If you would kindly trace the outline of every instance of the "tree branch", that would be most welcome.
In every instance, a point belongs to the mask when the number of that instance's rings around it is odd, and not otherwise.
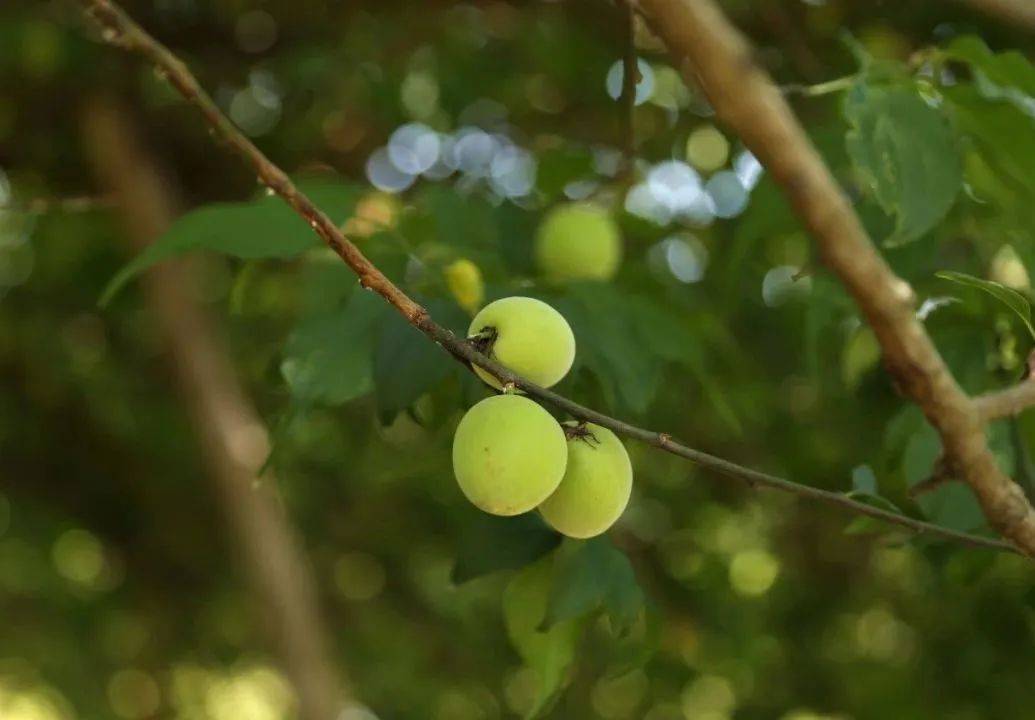
[[[816,242],[826,265],[836,274],[854,298],[880,342],[888,369],[906,395],[916,402],[940,435],[947,462],[974,492],[990,525],[1030,556],[1035,557],[1035,513],[1020,487],[1000,470],[986,443],[983,424],[972,402],[956,382],[914,312],[915,295],[909,284],[894,274],[870,240],[851,205],[793,115],[791,109],[769,77],[754,63],[752,49],[712,0],[641,0],[641,4],[681,68],[705,90],[719,118],[729,125],[773,175]]]
[[[1029,30],[1035,30],[1035,3],[1030,0],[957,0],[964,4],[987,14],[1017,25]]]
[[[700,466],[751,485],[776,489],[835,506],[899,526],[914,532],[962,542],[975,546],[1015,552],[1015,547],[1003,541],[955,531],[866,504],[839,493],[799,484],[742,466],[691,448],[673,439],[670,435],[633,426],[595,411],[527,381],[475,350],[470,344],[434,322],[426,311],[387,279],[310,200],[297,190],[282,170],[276,166],[223,115],[180,60],[152,37],[109,0],[77,0],[99,24],[105,40],[141,54],[155,64],[187,101],[196,106],[219,137],[227,142],[255,171],[260,179],[291,205],[358,275],[363,286],[380,294],[415,327],[462,362],[478,365],[496,376],[502,383],[520,388],[535,398],[548,402],[576,417],[608,428],[623,436],[638,440],[691,461]]]
[[[1035,404],[1035,378],[1028,378],[1015,386],[977,396],[973,400],[976,411],[983,420],[988,421],[1014,416]]]
[[[273,476],[256,481],[268,453],[268,435],[255,409],[244,392],[211,320],[190,290],[192,278],[183,260],[156,266],[145,275],[144,284],[150,308],[166,338],[182,394],[207,463],[207,475],[217,493],[258,604],[280,662],[296,694],[302,720],[329,720],[338,716],[346,702],[327,640],[330,636],[321,618],[316,584],[302,546],[281,503]],[[152,156],[138,140],[126,113],[112,101],[98,100],[86,106],[83,122],[86,149],[101,181],[115,193],[128,236],[139,251],[163,234],[174,220],[176,203]]]

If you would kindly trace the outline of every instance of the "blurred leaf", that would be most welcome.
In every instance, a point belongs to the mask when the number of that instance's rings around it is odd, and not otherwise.
[[[853,164],[885,212],[898,218],[894,234],[886,241],[890,246],[905,243],[921,237],[946,215],[962,186],[962,168],[954,137],[948,124],[937,110],[926,104],[914,87],[905,85],[876,86],[859,81],[846,95],[843,109],[845,117],[851,127],[846,136],[846,146]]]
[[[663,619],[658,610],[647,599],[642,611],[626,635],[614,641],[610,647],[607,659],[608,666],[607,677],[616,677],[646,665],[658,650],[662,639],[662,631]]]
[[[1021,319],[1033,338],[1035,338],[1035,329],[1032,325],[1030,303],[1026,297],[1017,291],[996,282],[982,279],[963,273],[951,271],[940,271],[935,273],[936,277],[970,287],[979,289],[1000,301],[1016,314]]]
[[[539,155],[536,176],[536,185],[539,191],[549,199],[562,197],[564,188],[569,183],[581,180],[593,180],[596,176],[593,170],[593,155],[586,149],[566,146],[545,151]]]
[[[1035,96],[1035,68],[1024,55],[1017,51],[1009,51],[1001,53],[993,53],[981,38],[971,35],[956,37],[943,51],[946,56],[958,61],[970,64],[981,79],[1000,87],[1014,87],[1028,96]],[[979,86],[986,84],[979,82]]]
[[[338,405],[365,394],[373,389],[372,356],[377,322],[388,310],[386,304],[373,293],[365,292],[356,294],[345,307],[305,318],[288,337],[280,370],[295,400],[303,404],[320,403],[330,405]]]
[[[349,266],[345,264],[339,256],[329,249],[319,249],[307,255],[300,270],[299,282],[301,293],[301,304],[305,312],[315,314],[329,310],[340,305],[349,298],[358,286],[358,278]],[[248,267],[256,267],[254,263]]]
[[[788,234],[802,231],[801,223],[776,180],[769,173],[765,173],[751,193],[747,208],[737,220],[734,235],[738,256],[750,257],[749,248],[757,242],[776,235]],[[732,266],[737,267],[740,262],[734,262]]]
[[[508,271],[515,275],[529,275],[535,272],[533,245],[533,239],[537,224],[538,215],[511,203],[503,203],[496,209],[497,235],[500,255]]]
[[[373,373],[379,417],[383,424],[389,424],[398,413],[409,407],[425,392],[436,385],[454,369],[460,367],[446,351],[408,323],[396,313],[390,313],[386,318],[376,344],[373,357]],[[424,305],[439,324],[461,335],[466,330],[467,316],[454,303],[444,300],[429,300]]]
[[[1017,206],[1014,210],[1029,219],[1032,214],[1031,197],[1035,192],[1035,176],[1030,171],[1035,159],[1035,120],[1025,111],[1010,103],[986,99],[974,86],[961,85],[943,89],[947,107],[958,130],[968,136],[981,154],[981,158],[990,168],[989,179],[998,184],[987,192],[987,199],[1001,205],[1005,204]]]
[[[584,624],[581,620],[568,620],[556,623],[546,630],[539,630],[545,617],[550,596],[553,572],[553,557],[546,557],[518,572],[507,585],[503,595],[503,614],[508,636],[525,663],[536,673],[538,684],[536,699],[525,718],[534,718],[547,708],[566,681],[568,669],[575,660],[577,646]]]
[[[868,465],[861,465],[854,468],[851,475],[852,489],[845,495],[856,500],[861,500],[875,506],[897,512],[902,512],[892,501],[880,495],[876,476],[872,468]]]
[[[917,502],[931,521],[939,525],[962,531],[971,531],[985,526],[985,520],[982,511],[969,487],[964,483],[957,481],[951,481],[919,496]]]
[[[544,620],[546,627],[563,621],[586,616],[599,608],[608,613],[615,634],[623,635],[637,618],[644,605],[644,595],[636,580],[634,571],[626,555],[617,549],[605,535],[577,543],[573,552],[563,553],[558,558],[550,601]]]
[[[871,467],[867,465],[860,465],[853,469],[852,474],[852,491],[862,493],[873,495],[877,494],[877,479]]]
[[[636,324],[636,319],[621,293],[609,285],[598,283],[592,287],[574,286],[569,290],[569,296],[558,300],[557,308],[568,320],[574,331],[577,346],[576,363],[589,369],[599,380],[608,407],[615,411],[642,416],[653,399],[660,381],[661,363],[649,344],[645,346],[638,342],[641,334]]]
[[[126,264],[109,282],[102,294],[100,304],[105,305],[132,279],[142,271],[163,260],[195,250],[210,250],[245,259],[276,258],[292,257],[320,244],[321,240],[298,214],[279,197],[264,196],[255,201],[211,204],[190,212],[178,219],[166,233]],[[351,211],[361,192],[357,187],[339,181],[324,178],[297,181],[299,188],[336,223],[342,223]]]
[[[968,531],[984,525],[983,513],[968,486],[956,481],[949,481],[918,495],[916,501],[929,521],[957,530]],[[912,436],[906,446],[902,460],[902,470],[908,487],[911,488],[929,479],[942,452],[940,440],[934,428],[925,422]]]
[[[863,515],[859,515],[852,520],[844,529],[844,533],[850,535],[858,535],[882,532],[886,530],[888,525],[871,517]]]
[[[741,424],[707,366],[690,318],[682,317],[660,302],[649,297],[625,292],[610,284],[586,283],[569,286],[568,295],[555,301],[557,307],[573,326],[577,344],[577,363],[589,369],[600,382],[606,403],[613,410],[641,416],[646,413],[660,386],[666,363],[676,364],[690,371],[701,384],[705,394],[724,420],[737,432],[741,432]]]
[[[881,349],[874,333],[868,326],[862,326],[847,339],[842,353],[841,366],[841,374],[845,387],[850,391],[855,392],[866,374],[878,366],[881,356]]]
[[[562,537],[542,520],[535,511],[512,517],[501,517],[479,512],[472,523],[466,527],[461,539],[457,561],[452,573],[454,583],[461,583],[496,571],[521,568],[537,560],[560,544]]]
[[[433,220],[437,240],[466,252],[491,249],[495,240],[496,225],[492,207],[480,196],[473,194],[465,194],[448,185],[430,185],[424,188],[418,201],[419,205],[425,209]]]

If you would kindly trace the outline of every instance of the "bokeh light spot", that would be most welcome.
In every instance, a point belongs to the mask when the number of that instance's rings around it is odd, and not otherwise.
[[[737,553],[732,559],[729,569],[729,576],[730,584],[736,592],[742,595],[751,597],[763,595],[772,587],[779,573],[780,565],[778,560],[769,553],[763,550],[745,550]]]
[[[105,561],[103,547],[98,538],[86,530],[75,528],[62,533],[55,542],[52,548],[52,559],[57,572],[66,579],[83,586],[96,585],[104,569]]]
[[[379,595],[385,587],[386,575],[384,567],[376,557],[363,552],[349,552],[339,557],[334,566],[334,578],[337,589],[344,598],[351,601],[360,601],[369,600]]]
[[[107,696],[113,712],[119,717],[129,720],[134,720],[151,716],[158,710],[161,698],[158,683],[147,673],[137,669],[125,669],[119,671],[112,676],[107,686]]]
[[[654,71],[648,63],[641,59],[637,59],[637,69],[640,77],[635,87],[634,104],[638,106],[646,102],[652,95],[654,91]],[[617,100],[621,95],[624,78],[624,67],[622,59],[613,63],[607,73],[605,83],[607,94],[613,99]]]

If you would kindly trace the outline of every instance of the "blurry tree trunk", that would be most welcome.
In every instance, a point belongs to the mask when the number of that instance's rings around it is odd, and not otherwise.
[[[333,720],[343,707],[343,693],[326,640],[327,634],[320,617],[315,582],[301,546],[276,493],[275,481],[268,473],[260,483],[258,473],[268,453],[268,432],[243,390],[216,329],[192,291],[194,283],[186,261],[165,262],[148,271],[143,280],[149,305],[168,343],[184,402],[188,405],[207,463],[208,474],[218,492],[257,597],[264,606],[268,628],[285,670],[296,690],[302,720]],[[114,194],[128,237],[138,251],[160,236],[169,226],[177,213],[177,199],[153,158],[141,142],[128,112],[112,100],[97,99],[86,106],[83,121],[85,148],[101,182]]]

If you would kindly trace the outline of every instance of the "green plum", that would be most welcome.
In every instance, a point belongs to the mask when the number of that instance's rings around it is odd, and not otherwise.
[[[576,280],[609,280],[617,273],[622,255],[622,242],[618,226],[606,210],[593,204],[583,202],[561,205],[549,212],[540,225],[536,235],[535,254],[539,268],[548,279],[561,282]]]
[[[504,366],[521,376],[543,387],[549,387],[562,380],[573,364],[575,355],[575,338],[570,326],[562,315],[549,305],[534,298],[515,296],[494,301],[477,313],[470,324],[469,335],[480,349]],[[503,387],[492,374],[475,365],[475,372],[486,382],[498,389]]]
[[[549,524],[564,535],[575,538],[590,538],[605,532],[621,516],[629,501],[632,485],[632,466],[627,452],[621,441],[612,431],[594,424],[565,423],[568,448],[567,468],[559,486],[539,507],[542,516]]]
[[[478,402],[462,418],[455,433],[452,452],[454,473],[462,491],[473,504],[488,513],[506,516],[521,514],[535,508],[558,487],[567,465],[568,449],[564,432],[558,422],[543,408],[528,398],[504,393]]]

